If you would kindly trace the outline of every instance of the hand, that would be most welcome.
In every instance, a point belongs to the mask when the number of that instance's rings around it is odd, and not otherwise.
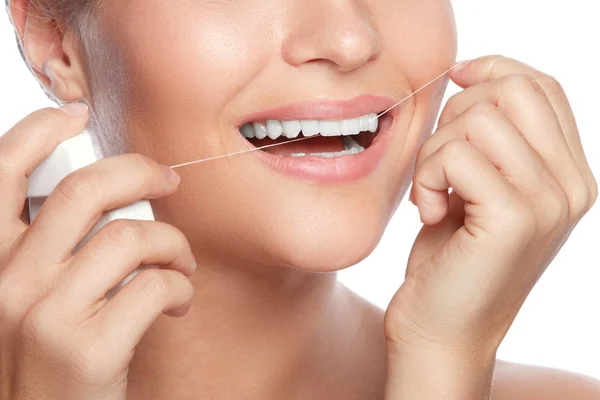
[[[73,173],[63,180],[46,201],[35,221],[29,226],[19,219],[26,197],[27,175],[51,153],[57,144],[81,132],[88,121],[88,109],[70,105],[62,109],[44,109],[31,114],[0,138],[0,321],[0,399],[8,400],[43,399],[99,399],[108,400],[125,399],[128,367],[136,346],[145,332],[162,312],[179,317],[187,312],[193,291],[188,277],[196,267],[188,241],[181,232],[164,223],[144,221],[113,221],[104,227],[73,256],[72,251],[93,226],[104,211],[121,207],[143,199],[154,199],[175,193],[177,185],[156,162],[138,155],[126,155],[103,160]],[[104,295],[142,264],[162,265],[162,269],[149,269],[140,273],[108,301]]]
[[[408,264],[406,280],[393,299],[387,311],[385,324],[390,360],[388,399],[482,399],[488,397],[496,351],[532,288],[555,256],[579,220],[591,207],[597,198],[598,188],[584,154],[573,114],[562,88],[554,79],[515,60],[496,56],[477,59],[450,73],[450,78],[465,90],[450,99],[441,115],[437,131],[422,146],[417,159],[411,198],[419,210],[424,225],[414,245]]]

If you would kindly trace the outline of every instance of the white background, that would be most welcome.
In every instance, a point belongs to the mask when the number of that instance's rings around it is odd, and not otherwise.
[[[600,46],[600,27],[597,1],[585,0],[558,1],[538,0],[454,0],[459,36],[459,59],[472,58],[487,54],[501,54],[522,60],[558,78],[568,93],[578,121],[584,146],[596,176],[600,178],[600,124],[599,120],[600,66],[598,53]],[[506,360],[562,368],[600,378],[600,211],[600,206],[596,206],[581,223],[532,293],[500,349],[499,357]],[[340,274],[340,279],[357,292],[380,306],[385,307],[403,280],[404,268],[414,238],[421,227],[416,209],[404,201],[391,223],[381,244],[372,256],[363,263]],[[36,109],[51,105],[20,59],[8,17],[0,15],[0,132],[4,132],[26,114]],[[457,89],[451,85],[448,95],[455,93]]]

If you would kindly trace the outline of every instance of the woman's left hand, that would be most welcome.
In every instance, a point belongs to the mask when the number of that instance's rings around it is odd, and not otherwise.
[[[421,399],[488,399],[496,351],[532,288],[560,249],[579,220],[591,207],[597,198],[598,188],[584,154],[574,116],[564,92],[555,79],[515,60],[496,56],[475,59],[450,73],[450,79],[465,89],[450,99],[441,115],[436,133],[425,142],[418,155],[411,198],[419,210],[424,226],[415,243],[408,263],[407,278],[387,309],[385,323],[389,360],[387,400]]]

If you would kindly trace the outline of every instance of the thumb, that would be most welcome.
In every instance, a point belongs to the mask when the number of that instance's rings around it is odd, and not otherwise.
[[[506,67],[505,65],[507,58],[500,55],[490,55],[471,60],[464,61],[456,65],[448,74],[449,78],[456,84],[462,88],[466,88],[492,80],[498,77]]]

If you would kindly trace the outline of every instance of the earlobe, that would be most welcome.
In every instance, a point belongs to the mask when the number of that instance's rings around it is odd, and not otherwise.
[[[55,97],[60,100],[66,102],[70,102],[79,100],[84,97],[84,93],[77,77],[73,73],[73,65],[67,66],[63,60],[52,59],[47,61],[44,67],[44,75],[48,80],[47,90]]]
[[[29,0],[12,0],[10,4],[11,17],[20,40],[26,60],[39,81],[53,96],[59,100],[67,102],[78,100],[84,97],[83,82],[83,70],[79,61],[78,47],[74,42],[76,38],[69,32],[63,32],[57,21],[49,16],[44,15],[30,5]]]

